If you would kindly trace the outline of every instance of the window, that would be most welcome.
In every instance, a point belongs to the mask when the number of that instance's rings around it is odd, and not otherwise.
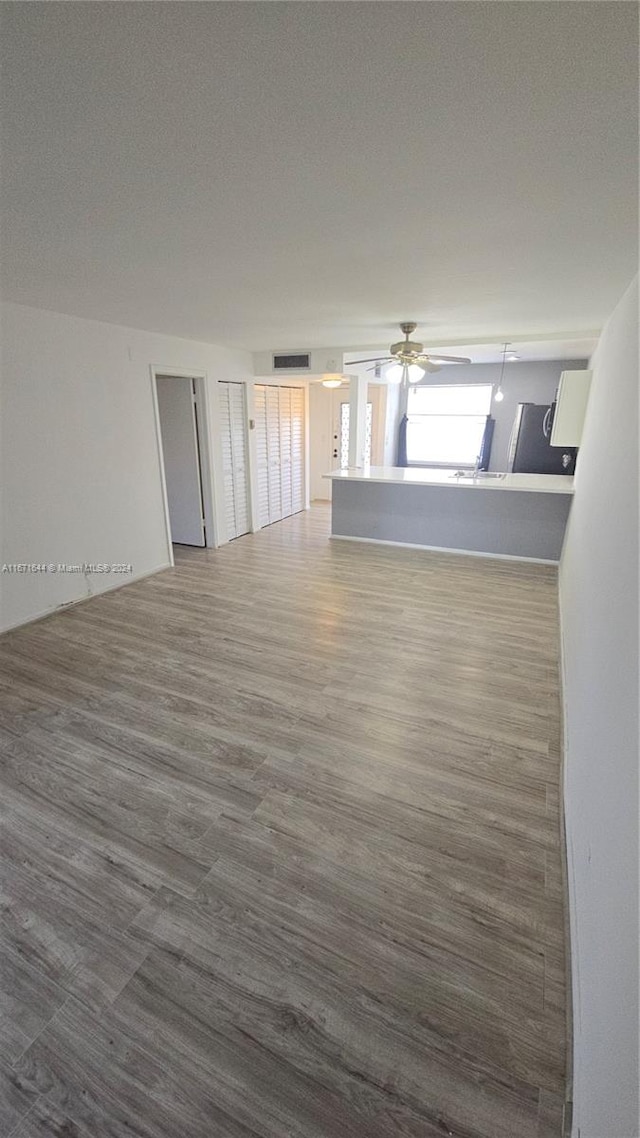
[[[492,385],[472,385],[424,386],[410,388],[408,395],[407,456],[409,463],[445,466],[474,466],[481,449],[487,418],[490,412]]]

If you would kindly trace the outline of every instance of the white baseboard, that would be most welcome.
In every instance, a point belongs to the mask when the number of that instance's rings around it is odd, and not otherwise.
[[[359,537],[348,535],[338,535],[331,533],[330,540],[341,540],[381,545],[407,549],[412,549],[475,557],[509,561],[524,562],[557,566],[559,562],[555,560],[488,552],[446,547],[442,547],[381,539]]]
[[[109,584],[95,592],[89,593],[66,602],[50,606],[27,618],[0,627],[0,635],[31,624],[76,605],[89,601],[106,593],[124,587],[173,567],[171,563],[167,562],[162,564],[155,568],[133,576],[127,576],[126,580],[120,580]]]

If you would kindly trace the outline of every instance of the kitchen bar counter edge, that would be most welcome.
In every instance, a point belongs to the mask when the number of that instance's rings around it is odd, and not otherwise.
[[[414,467],[371,466],[362,468],[337,469],[323,476],[328,479],[343,482],[361,481],[387,484],[437,486],[477,490],[503,490],[536,493],[546,493],[572,495],[574,491],[574,481],[573,476],[517,473],[508,473],[500,477],[483,477],[482,471],[475,480],[469,477],[456,477],[454,468],[445,470]]]

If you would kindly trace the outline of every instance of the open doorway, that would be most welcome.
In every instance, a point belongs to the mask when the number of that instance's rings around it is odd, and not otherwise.
[[[210,530],[212,514],[206,428],[206,409],[202,379],[189,376],[155,372],[155,381],[157,401],[159,434],[166,492],[168,519],[171,542],[175,544],[202,547],[212,543]]]

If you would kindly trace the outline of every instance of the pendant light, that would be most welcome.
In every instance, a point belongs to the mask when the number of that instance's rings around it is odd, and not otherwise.
[[[509,343],[505,343],[502,352],[502,360],[498,386],[494,396],[494,401],[499,402],[503,401],[504,397],[504,393],[502,387],[504,373],[506,360],[509,347]]]

